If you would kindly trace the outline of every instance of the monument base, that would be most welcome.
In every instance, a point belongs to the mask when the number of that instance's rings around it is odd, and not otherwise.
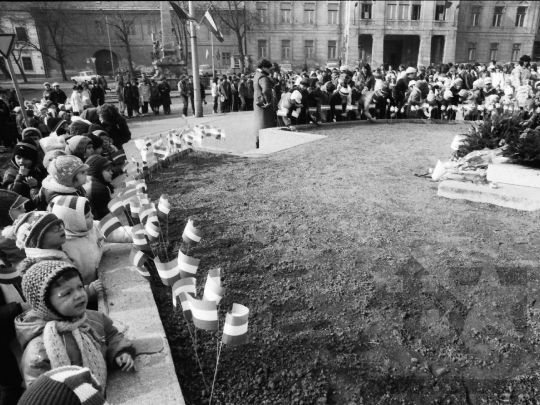
[[[180,79],[181,75],[187,74],[187,63],[183,61],[162,60],[153,62],[155,73],[152,78],[158,81],[163,77],[165,77],[171,86],[172,88],[176,88]]]

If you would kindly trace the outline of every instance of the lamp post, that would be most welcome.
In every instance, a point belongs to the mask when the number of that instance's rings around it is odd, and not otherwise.
[[[0,54],[5,58],[7,66],[9,70],[17,95],[21,109],[22,114],[26,125],[28,127],[30,126],[29,119],[26,113],[26,108],[24,105],[24,100],[21,93],[15,74],[10,58],[13,48],[15,41],[16,34],[0,34]]]
[[[203,115],[202,101],[200,91],[200,85],[198,55],[197,40],[195,24],[194,20],[189,20],[190,25],[191,43],[193,79],[194,84],[195,117],[202,117]],[[189,1],[189,13],[191,16],[195,16],[195,10],[194,6],[193,1]]]
[[[111,45],[111,41],[110,37],[108,21],[107,14],[105,14],[106,25],[107,29],[108,40],[110,53],[112,70],[112,76],[114,80],[115,78],[115,72],[114,65],[113,54]]]

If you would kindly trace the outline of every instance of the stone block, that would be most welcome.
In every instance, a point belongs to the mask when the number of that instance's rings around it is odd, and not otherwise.
[[[531,187],[540,189],[540,170],[520,165],[512,164],[489,164],[487,171],[487,180],[491,182],[509,184],[519,186]]]
[[[259,148],[245,153],[246,155],[253,154],[263,154],[261,155],[277,152],[310,142],[320,140],[326,138],[326,136],[299,132],[284,131],[277,128],[270,128],[259,131]]]
[[[488,185],[479,185],[471,183],[451,180],[445,180],[440,183],[438,189],[438,196],[454,199],[463,199],[475,202],[485,203],[526,211],[534,211],[540,209],[540,189],[530,187],[518,186],[507,184],[499,184],[498,188],[492,188]]]

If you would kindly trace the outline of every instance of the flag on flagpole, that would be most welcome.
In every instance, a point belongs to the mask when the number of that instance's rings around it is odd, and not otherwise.
[[[227,313],[223,330],[222,341],[225,344],[234,346],[243,344],[247,342],[248,334],[248,325],[249,309],[246,307],[240,304],[233,303],[232,312]]]
[[[200,259],[193,258],[188,256],[184,254],[179,250],[178,255],[178,266],[180,270],[181,277],[183,278],[195,276],[200,262]]]
[[[159,237],[160,231],[161,231],[159,225],[157,225],[153,222],[149,221],[147,221],[145,227],[146,233],[148,236],[149,241],[152,242],[156,241]]]
[[[172,286],[181,279],[180,274],[180,270],[178,267],[178,261],[176,258],[168,263],[162,263],[157,256],[154,260],[155,265],[159,275],[164,285]]]
[[[167,217],[169,213],[172,206],[168,201],[168,194],[162,194],[159,201],[157,209],[157,214],[159,218],[163,219]]]
[[[177,280],[172,287],[172,300],[175,307],[177,306],[177,297],[182,293],[188,293],[194,296],[196,295],[196,278],[192,277]]]
[[[124,212],[124,206],[122,202],[118,197],[113,197],[108,204],[108,208],[111,213],[118,217],[120,215]]]
[[[195,227],[193,222],[190,218],[187,223],[182,236],[183,240],[191,246],[193,246],[200,242],[204,234],[203,232]]]
[[[179,296],[184,296],[187,300],[191,313],[195,327],[200,329],[214,331],[218,330],[218,318],[217,305],[215,301],[206,301],[198,300],[189,294],[182,292]],[[181,301],[185,301],[185,299],[181,297]]]
[[[199,25],[196,19],[188,14],[188,13],[181,8],[178,4],[172,2],[172,1],[168,1],[178,17],[182,20],[192,20]]]
[[[110,213],[101,219],[101,220],[98,225],[98,227],[104,235],[106,237],[112,233],[114,231],[122,226],[118,218],[111,213]]]
[[[215,269],[211,269],[208,273],[203,295],[203,300],[211,301],[215,301],[218,305],[223,297],[226,289],[221,287],[221,283],[220,268]]]
[[[0,261],[0,284],[20,284],[22,281],[22,276],[19,270],[13,267],[5,267],[4,263]]]
[[[224,42],[224,38],[213,18],[210,12],[210,10],[208,10],[205,14],[203,18],[203,21],[208,28],[212,33],[218,40],[220,42]]]

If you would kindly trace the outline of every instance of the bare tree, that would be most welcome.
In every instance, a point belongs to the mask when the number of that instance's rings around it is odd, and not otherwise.
[[[122,47],[126,49],[127,56],[128,60],[128,67],[131,80],[134,78],[133,63],[130,43],[131,37],[133,33],[135,22],[135,16],[131,15],[127,15],[122,11],[119,10],[110,15],[109,14],[110,18],[108,18],[108,25],[116,29],[116,35],[118,39],[123,43]]]
[[[259,15],[250,9],[246,9],[245,5],[246,1],[229,0],[224,1],[211,1],[207,4],[212,8],[212,14],[215,19],[217,24],[221,23],[231,29],[236,34],[237,43],[239,54],[241,71],[245,72],[245,58],[246,50],[244,47],[244,41],[248,33],[257,29],[261,29],[263,24]]]
[[[0,70],[8,80],[11,80],[12,78],[10,73],[5,63],[5,61],[2,57],[2,60],[0,60]],[[5,33],[5,32],[0,26],[0,33]],[[0,8],[2,6],[1,2],[0,4]]]

